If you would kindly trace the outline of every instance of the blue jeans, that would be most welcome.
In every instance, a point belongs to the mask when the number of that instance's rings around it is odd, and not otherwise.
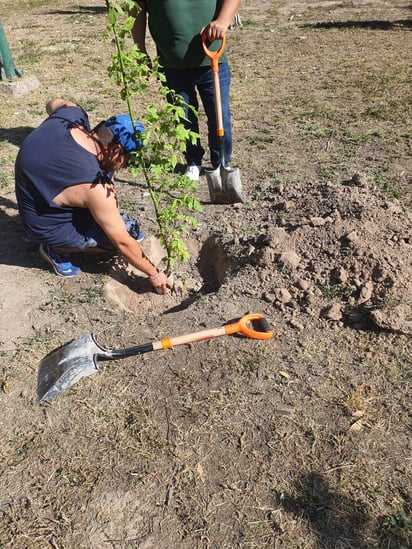
[[[208,141],[211,165],[215,168],[221,163],[221,141],[217,134],[216,116],[213,85],[213,72],[208,66],[190,69],[164,69],[167,86],[175,91],[190,105],[198,111],[199,105],[196,89],[199,94],[207,117],[208,135]],[[221,96],[224,137],[224,165],[230,165],[232,146],[231,115],[230,111],[229,98],[231,75],[229,65],[222,62],[219,66],[219,77]],[[185,153],[185,158],[188,165],[194,164],[201,165],[204,152],[199,139],[195,144],[188,142]],[[186,115],[189,121],[186,125],[192,131],[199,133],[198,117],[189,109]]]

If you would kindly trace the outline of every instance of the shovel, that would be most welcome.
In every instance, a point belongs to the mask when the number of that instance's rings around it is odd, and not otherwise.
[[[80,339],[73,341],[54,350],[41,360],[39,368],[37,393],[40,405],[47,403],[54,397],[83,378],[98,373],[98,360],[110,360],[133,356],[151,351],[171,348],[178,345],[209,339],[222,335],[240,333],[247,337],[255,339],[270,339],[273,334],[267,321],[261,313],[252,313],[242,317],[237,322],[226,324],[218,328],[204,330],[185,335],[168,338],[122,350],[113,350],[105,349],[97,343],[94,334],[90,334]],[[248,327],[248,323],[252,323],[252,327]]]
[[[219,73],[219,66],[218,62],[223,52],[226,42],[226,35],[223,36],[221,47],[216,51],[210,51],[207,46],[206,41],[206,36],[202,32],[202,43],[205,54],[210,60],[213,77],[213,82],[215,103],[216,117],[217,135],[219,139],[220,151],[220,165],[215,169],[205,169],[211,201],[215,203],[227,204],[245,202],[245,198],[243,194],[239,168],[225,168],[224,141],[224,131],[220,88]]]

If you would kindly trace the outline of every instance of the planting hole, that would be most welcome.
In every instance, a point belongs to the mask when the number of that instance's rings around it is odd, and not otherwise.
[[[220,246],[218,245],[213,237],[209,237],[204,243],[197,258],[196,265],[203,282],[202,292],[207,293],[212,293],[218,290],[225,280],[229,270],[230,266],[229,260]]]
[[[225,281],[230,270],[231,264],[223,249],[213,237],[207,237],[202,244],[194,240],[188,240],[187,245],[190,256],[188,263],[178,264],[173,276],[179,289],[174,293],[159,297],[153,294],[146,276],[131,267],[126,267],[121,260],[112,266],[110,279],[105,285],[105,294],[107,298],[121,309],[133,313],[145,313],[154,309],[163,309],[193,302],[202,295],[216,292]],[[156,264],[164,257],[164,252],[156,238],[149,236],[142,244],[146,255]]]

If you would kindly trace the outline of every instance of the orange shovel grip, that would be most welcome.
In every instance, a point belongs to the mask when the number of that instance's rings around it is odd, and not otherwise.
[[[270,326],[263,314],[257,313],[251,313],[244,316],[234,323],[228,324],[224,326],[226,334],[241,333],[247,337],[251,338],[256,339],[264,340],[272,338],[273,332],[270,328]],[[260,320],[264,331],[256,331],[246,325],[253,320]]]
[[[226,41],[226,35],[223,35],[221,46],[218,50],[214,51],[209,50],[206,44],[207,38],[204,32],[201,35],[202,40],[202,44],[205,55],[210,59],[211,63],[211,67],[213,72],[218,72],[218,62],[223,53],[225,47]]]

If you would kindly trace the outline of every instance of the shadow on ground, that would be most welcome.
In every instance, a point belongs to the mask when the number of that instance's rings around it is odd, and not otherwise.
[[[287,495],[282,497],[283,508],[288,512],[307,521],[311,529],[318,537],[319,547],[326,547],[330,548],[339,546],[339,540],[346,547],[350,546],[359,549],[367,549],[368,546],[364,540],[363,533],[364,528],[369,518],[362,505],[332,489],[323,475],[316,473],[308,473],[303,475],[296,480],[296,496]]]
[[[106,6],[79,6],[75,9],[52,10],[47,13],[52,14],[63,15],[86,14],[93,14],[97,15],[106,13],[107,11]]]
[[[316,29],[332,29],[336,28],[340,29],[351,28],[356,28],[374,30],[391,30],[398,29],[403,26],[407,29],[412,28],[412,20],[404,20],[389,21],[381,20],[350,21],[332,21],[311,23],[302,25],[304,27],[308,28],[308,27]]]
[[[17,212],[17,202],[4,197],[0,197],[0,264],[30,268],[34,267],[38,267],[41,262],[38,252],[38,245],[32,240],[27,237],[20,219],[18,215],[7,214],[7,210],[9,210]]]
[[[0,128],[0,142],[5,141],[17,146],[21,145],[23,141],[35,128],[27,126],[20,126],[22,127],[8,128]]]

